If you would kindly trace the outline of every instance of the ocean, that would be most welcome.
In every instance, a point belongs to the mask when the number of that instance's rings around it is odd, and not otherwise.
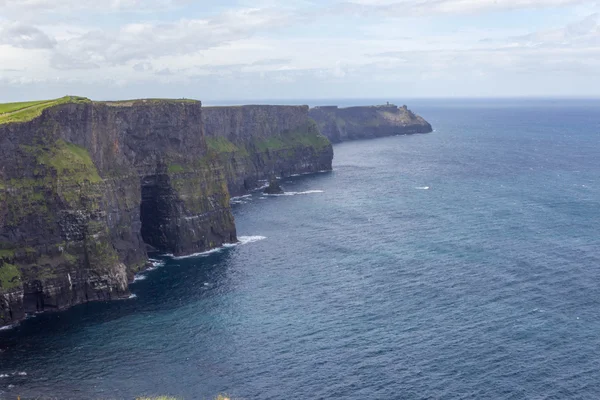
[[[188,399],[210,399],[222,392],[239,399],[594,399],[600,397],[600,103],[596,100],[417,100],[406,103],[434,126],[434,133],[335,144],[334,172],[284,179],[285,196],[264,196],[258,191],[233,203],[241,244],[195,257],[176,259],[156,255],[156,268],[141,275],[130,287],[135,296],[128,300],[82,305],[61,313],[37,315],[12,329],[0,331],[0,399],[31,398],[87,399],[131,399],[141,395],[169,394]]]

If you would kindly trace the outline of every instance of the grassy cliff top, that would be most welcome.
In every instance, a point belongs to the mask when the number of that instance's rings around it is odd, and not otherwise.
[[[58,99],[27,102],[8,103],[0,104],[0,125],[3,124],[15,122],[26,122],[32,120],[40,115],[45,109],[62,104],[77,103],[86,103],[91,101],[87,98],[74,96],[66,96]]]
[[[25,122],[30,121],[41,115],[44,110],[54,106],[65,104],[72,104],[89,103],[93,102],[89,98],[74,96],[66,96],[58,99],[26,102],[4,103],[0,105],[0,125],[10,123]],[[197,100],[187,99],[136,99],[132,100],[96,102],[94,102],[116,107],[129,107],[142,104],[181,103],[201,103]]]
[[[133,99],[129,100],[107,101],[97,101],[94,103],[104,104],[109,106],[122,107],[130,107],[135,105],[144,104],[153,105],[167,103],[200,103],[200,100],[182,98],[180,99],[153,98],[152,98],[146,99]]]

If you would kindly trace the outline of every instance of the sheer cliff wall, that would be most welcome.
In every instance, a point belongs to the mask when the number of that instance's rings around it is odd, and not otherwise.
[[[320,133],[318,127],[308,114],[309,110],[307,106],[241,106],[237,107],[203,107],[204,127],[209,149],[215,152],[223,166],[230,193],[235,197],[259,186],[266,180],[273,176],[285,177],[293,174],[308,173],[332,169],[333,150],[330,141]]]
[[[209,152],[202,130],[202,110],[200,102],[159,100],[110,103],[87,102],[50,107],[31,121],[0,125],[0,326],[22,319],[25,313],[60,309],[91,300],[107,300],[128,296],[128,282],[147,262],[146,243],[159,251],[180,255],[202,251],[237,240],[223,168]]]

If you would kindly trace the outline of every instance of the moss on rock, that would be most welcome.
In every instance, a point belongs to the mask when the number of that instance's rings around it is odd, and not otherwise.
[[[3,263],[0,267],[0,292],[6,292],[21,286],[21,274],[18,268],[14,264]]]

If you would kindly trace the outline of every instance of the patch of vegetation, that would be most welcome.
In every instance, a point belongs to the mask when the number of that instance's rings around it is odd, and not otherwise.
[[[35,158],[36,165],[35,176],[31,178],[11,179],[4,182],[6,190],[0,192],[0,199],[4,200],[7,208],[9,217],[6,222],[11,225],[16,225],[23,218],[29,215],[35,215],[39,218],[44,217],[49,224],[57,215],[50,211],[56,199],[60,199],[75,208],[84,208],[88,210],[96,210],[99,206],[99,200],[102,196],[103,182],[87,150],[82,147],[60,140],[51,144],[42,146],[33,146],[21,145],[21,149]]]
[[[264,139],[256,139],[254,142],[255,147],[260,151],[269,151],[290,150],[302,146],[310,147],[318,151],[322,150],[330,145],[330,141],[325,136],[321,135],[315,123],[311,122],[308,126],[303,129],[283,133],[279,136],[275,136]]]
[[[14,258],[15,254],[15,251],[11,249],[0,249],[0,259],[10,259]]]
[[[7,290],[13,289],[19,287],[21,284],[21,276],[20,272],[16,266],[8,263],[4,263],[0,268],[0,289]]]
[[[30,121],[41,115],[43,111],[51,107],[66,104],[71,104],[87,103],[92,102],[88,99],[83,97],[71,96],[66,96],[58,99],[50,100],[29,102],[11,103],[0,104],[0,125],[8,123],[25,122]]]
[[[0,104],[0,114],[4,114],[21,110],[25,108],[41,105],[45,103],[53,102],[55,100],[43,100],[41,101],[19,102],[12,103],[8,103]]]
[[[169,174],[176,173],[181,173],[185,171],[185,169],[182,165],[178,164],[170,164],[167,169]]]
[[[239,152],[243,153],[247,156],[247,150],[243,147],[239,147],[224,137],[210,137],[206,139],[206,140],[209,151],[220,153],[228,153]]]
[[[146,99],[137,99],[125,100],[109,101],[95,102],[97,103],[104,104],[109,106],[120,107],[130,107],[136,105],[142,104],[155,105],[159,104],[180,103],[185,103],[189,104],[200,103],[200,100],[180,98],[182,99],[153,98]]]
[[[59,139],[54,148],[39,155],[38,160],[39,164],[47,165],[53,168],[57,173],[59,178],[71,180],[77,182],[81,182],[88,181],[92,183],[100,183],[102,180],[88,152],[85,148],[64,141]]]

